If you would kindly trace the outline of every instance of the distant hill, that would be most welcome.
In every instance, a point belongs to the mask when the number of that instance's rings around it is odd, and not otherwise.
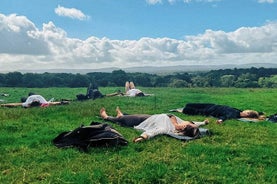
[[[267,68],[277,68],[277,64],[269,63],[250,63],[252,64],[234,65],[230,64],[228,65],[188,65],[168,66],[164,66],[160,67],[152,66],[137,67],[123,68],[119,68],[113,67],[109,68],[93,69],[59,69],[37,70],[21,70],[18,72],[27,73],[42,73],[46,72],[53,73],[77,73],[84,74],[92,72],[105,72],[110,73],[115,70],[122,70],[129,73],[139,72],[142,73],[165,74],[168,74],[178,72],[204,72],[212,70],[226,69],[243,68],[249,68],[254,67],[258,68],[262,67]]]

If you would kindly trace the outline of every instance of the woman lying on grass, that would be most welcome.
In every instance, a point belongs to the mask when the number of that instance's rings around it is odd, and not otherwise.
[[[207,119],[202,122],[197,122],[185,121],[173,115],[164,114],[146,115],[141,114],[133,115],[124,115],[118,107],[116,109],[117,115],[118,116],[114,117],[108,116],[104,108],[100,109],[100,114],[103,119],[117,123],[120,125],[126,126],[133,127],[138,130],[142,130],[144,132],[140,136],[134,139],[133,142],[138,142],[152,138],[157,135],[166,134],[174,137],[179,136],[187,136],[191,138],[196,138],[200,135],[199,126],[202,125],[208,124],[209,122]]]
[[[256,121],[265,120],[266,118],[263,114],[253,110],[242,110],[231,107],[225,105],[221,105],[206,103],[187,103],[185,107],[180,109],[172,110],[170,111],[175,111],[190,115],[198,115],[211,116],[217,118],[218,118],[217,123],[220,124],[224,121],[228,119],[238,119],[242,118],[247,119],[252,121]]]
[[[137,89],[132,81],[131,82],[127,81],[126,80],[125,87],[125,95],[128,96],[132,97],[139,96],[145,96],[145,95],[141,90]]]

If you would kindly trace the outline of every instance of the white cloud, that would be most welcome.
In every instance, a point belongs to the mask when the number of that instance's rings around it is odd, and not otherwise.
[[[162,3],[162,0],[146,0],[147,3],[151,5],[160,4]]]
[[[274,3],[276,1],[274,0],[258,0],[258,3]]]
[[[13,14],[6,16],[0,13],[0,59],[1,71],[10,70],[12,71],[20,69],[67,68],[87,68],[120,67],[122,68],[136,66],[158,66],[196,64],[241,64],[257,62],[276,63],[277,59],[277,22],[271,22],[259,27],[242,27],[232,32],[206,30],[203,34],[192,36],[187,36],[184,40],[180,40],[168,38],[151,38],[145,37],[138,40],[112,40],[105,38],[90,37],[85,40],[70,38],[64,30],[55,26],[54,22],[45,23],[40,31],[30,20],[25,17]]]
[[[0,53],[15,54],[30,54],[35,55],[44,54],[48,54],[49,50],[48,49],[48,43],[43,40],[33,33],[39,32],[38,31],[34,24],[24,16],[17,16],[16,14],[12,14],[7,16],[0,14]]]
[[[57,6],[59,7],[55,8],[55,13],[60,16],[68,17],[74,19],[84,20],[90,17],[87,16],[81,11],[77,9],[73,8],[66,8],[59,5]]]

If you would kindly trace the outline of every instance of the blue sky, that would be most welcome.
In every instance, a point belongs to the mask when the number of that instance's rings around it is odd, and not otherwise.
[[[22,0],[1,0],[0,5],[0,71],[11,71],[23,69],[43,69],[66,68],[91,68],[118,67],[122,68],[136,66],[166,66],[199,64],[203,65],[222,64],[272,63],[277,64],[277,0],[77,0],[58,0],[54,1]]]

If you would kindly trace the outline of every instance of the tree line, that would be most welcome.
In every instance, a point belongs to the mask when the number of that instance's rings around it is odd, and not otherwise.
[[[114,86],[124,86],[126,81],[134,81],[137,86],[148,87],[202,87],[227,87],[250,88],[277,88],[277,68],[257,68],[253,67],[246,69],[227,69],[213,70],[205,72],[194,72],[190,73],[186,72],[181,72],[163,75],[144,73],[136,72],[138,73],[128,73],[122,70],[115,70],[110,73],[104,72],[93,72],[85,74],[59,73],[29,73],[11,72],[3,74],[0,74],[0,87],[25,87],[32,88],[37,87],[41,88],[48,87],[87,87],[89,83],[95,83],[99,86],[103,87]]]

